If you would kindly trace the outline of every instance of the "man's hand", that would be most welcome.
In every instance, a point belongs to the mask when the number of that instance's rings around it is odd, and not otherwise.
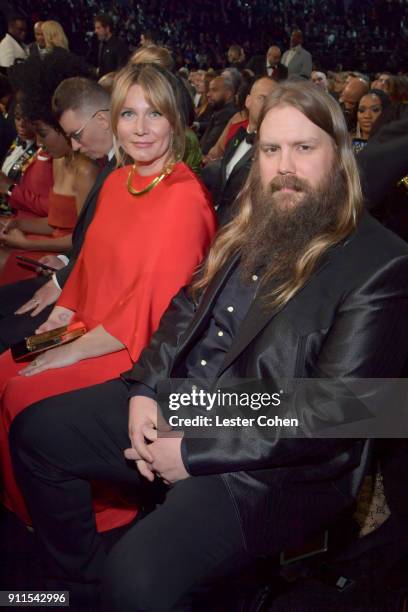
[[[27,376],[38,374],[49,369],[61,368],[71,365],[80,361],[80,356],[75,347],[75,341],[47,351],[38,356],[38,357],[27,366],[19,372],[20,375]]]
[[[14,227],[10,230],[8,225],[6,229],[1,232],[0,237],[0,243],[4,246],[11,248],[22,249],[26,249],[30,245],[30,241],[26,237],[24,233],[19,229]]]
[[[50,315],[48,319],[40,326],[39,326],[35,332],[37,334],[52,330],[69,324],[74,316],[74,312],[69,309],[59,306],[55,306]]]
[[[19,308],[14,314],[19,315],[32,311],[30,316],[34,317],[40,313],[47,306],[56,302],[61,293],[61,289],[57,287],[52,279],[34,293],[33,297]]]
[[[130,460],[135,460],[138,468],[142,475],[152,482],[155,472],[167,484],[171,484],[189,477],[182,460],[181,449],[182,434],[179,432],[167,432],[165,437],[157,438],[157,430],[149,430],[146,437],[152,442],[149,446],[149,453],[152,457],[152,461],[145,465],[146,461],[141,461],[137,451],[133,448],[124,450],[125,457]]]
[[[47,265],[54,268],[54,269],[59,270],[63,268],[67,265],[58,256],[54,255],[45,255],[38,260],[39,262]],[[43,268],[39,267],[35,269],[37,272],[48,276],[53,274],[53,272],[49,270],[41,269]]]
[[[153,458],[148,449],[148,445],[147,441],[156,433],[158,414],[159,409],[157,403],[153,399],[143,396],[134,396],[129,403],[129,409],[128,430],[133,450],[136,451],[138,457],[137,464],[139,471],[150,481],[154,481],[154,474],[149,465]]]

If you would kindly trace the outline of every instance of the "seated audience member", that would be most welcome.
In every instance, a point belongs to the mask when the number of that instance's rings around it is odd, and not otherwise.
[[[281,50],[276,44],[269,47],[266,56],[255,56],[248,62],[246,67],[253,72],[256,77],[265,76],[269,76],[275,80],[280,81],[286,79],[288,75],[288,70],[286,66],[281,63]]]
[[[389,102],[388,96],[381,90],[372,89],[370,92],[362,97],[359,102],[357,112],[357,127],[355,132],[352,136],[353,140],[352,140],[354,152],[357,153],[366,145],[369,138],[370,138],[372,127],[381,114],[384,109],[388,106]]]
[[[9,201],[13,196],[13,191],[21,181],[26,171],[35,159],[35,155],[37,151],[37,146],[35,140],[35,134],[30,124],[22,114],[21,107],[17,102],[14,112],[14,118],[17,135],[5,157],[0,172],[0,214],[11,213],[12,208]],[[45,206],[40,215],[43,216],[47,214],[47,209]]]
[[[291,32],[290,41],[290,49],[284,52],[282,59],[282,64],[286,66],[288,70],[288,76],[291,77],[296,76],[305,79],[309,79],[312,71],[312,57],[310,53],[303,48],[303,33],[299,30],[295,30]]]
[[[102,13],[94,17],[94,30],[98,43],[96,59],[94,63],[97,67],[97,74],[99,78],[110,72],[115,72],[125,65],[129,56],[129,51],[125,43],[113,33],[113,22],[110,16]]]
[[[242,70],[245,66],[245,51],[241,46],[237,45],[231,45],[227,51],[227,55],[228,65],[231,67],[237,68],[238,70]]]
[[[157,66],[144,64],[125,67],[117,77],[111,107],[112,127],[123,157],[132,160],[134,164],[122,167],[110,174],[101,190],[95,216],[87,231],[83,246],[74,267],[49,318],[37,331],[46,331],[80,320],[86,325],[88,332],[71,343],[49,350],[32,360],[16,363],[8,350],[0,358],[1,419],[1,460],[5,490],[3,497],[4,503],[27,523],[30,519],[14,481],[7,451],[7,430],[15,415],[32,402],[51,395],[111,379],[132,365],[158,326],[162,314],[177,291],[188,282],[203,258],[215,232],[215,218],[208,194],[191,170],[180,160],[183,154],[185,128],[175,92],[175,81],[171,74]],[[124,523],[123,510],[104,511],[105,528],[114,527]],[[127,521],[134,517],[135,510],[126,510],[125,514]]]
[[[406,104],[392,104],[385,109],[372,129],[371,136],[366,147],[356,156],[363,182],[365,199],[367,207],[373,215],[385,226],[403,239],[408,243],[408,213],[407,209],[408,177],[406,161],[408,156],[408,108]]]
[[[22,95],[21,104],[24,116],[32,123],[38,143],[53,159],[53,184],[48,197],[48,216],[40,219],[19,218],[10,221],[0,234],[0,242],[11,251],[0,279],[0,284],[8,284],[33,275],[33,270],[19,264],[15,256],[30,250],[30,256],[37,260],[47,252],[68,252],[72,245],[71,237],[78,215],[95,180],[98,170],[97,166],[88,159],[79,154],[74,154],[66,137],[52,113],[51,102],[56,86],[67,76],[76,74],[80,62],[71,54],[64,52],[60,55],[55,51],[44,59],[32,58],[15,67],[15,80],[19,82],[19,89]]]
[[[42,30],[42,26],[44,22],[39,21],[34,24],[34,29],[33,27],[34,32],[35,42],[31,43],[28,48],[29,56],[43,57],[47,52],[45,41],[44,34]]]
[[[151,29],[147,29],[142,32],[140,36],[140,44],[142,47],[146,47],[155,46],[158,44],[158,35],[156,31]]]
[[[0,162],[2,162],[13,141],[16,136],[16,130],[14,120],[14,99],[12,87],[9,78],[1,74],[0,75]]]
[[[16,60],[25,60],[28,55],[26,46],[24,42],[27,32],[27,22],[25,17],[14,15],[8,19],[7,29],[9,29],[0,43],[0,67],[4,68],[8,68],[14,64]]]
[[[47,52],[52,52],[56,48],[60,48],[64,49],[68,51],[69,47],[68,39],[63,29],[59,22],[52,20],[42,22],[42,32],[44,37],[45,45]]]
[[[316,71],[312,71],[310,79],[314,84],[322,88],[323,90],[328,91],[329,87],[328,86],[328,80],[326,75],[324,72]]]
[[[276,82],[268,77],[262,77],[255,81],[245,101],[245,105],[248,115],[247,125],[241,126],[227,144],[225,152],[221,161],[211,163],[203,170],[202,177],[204,182],[212,194],[214,202],[217,208],[217,214],[220,224],[224,224],[231,220],[234,213],[233,204],[247,177],[252,164],[253,154],[253,146],[259,119],[265,99],[275,88]]]
[[[346,85],[347,77],[348,79],[349,73],[347,72],[338,72],[334,73],[333,84],[330,92],[337,101],[340,97]]]
[[[371,89],[376,89],[383,90],[386,94],[390,95],[392,87],[393,79],[393,75],[388,72],[384,72],[380,74],[376,78],[371,85]]]
[[[209,105],[213,111],[207,127],[200,140],[200,145],[203,153],[205,156],[215,144],[229,120],[237,111],[234,101],[235,91],[234,85],[230,78],[226,76],[219,76],[210,81],[209,88],[207,95]]]
[[[44,579],[47,589],[69,589],[71,604],[94,606],[99,596],[108,610],[191,610],[202,601],[204,591],[253,566],[258,557],[297,547],[310,537],[334,524],[355,502],[354,478],[367,467],[365,440],[316,435],[314,430],[347,423],[352,415],[360,416],[361,400],[337,385],[344,378],[400,377],[408,355],[408,247],[364,212],[359,177],[344,118],[336,102],[309,82],[281,84],[267,99],[261,115],[254,165],[241,196],[239,215],[218,234],[200,277],[191,290],[181,290],[163,316],[158,330],[130,372],[106,383],[37,402],[14,420],[10,439],[16,475],[29,506],[48,574]],[[271,381],[271,389],[280,389],[282,379],[302,378],[317,384],[323,377],[337,383],[323,398],[298,387],[273,414],[297,415],[305,437],[282,432],[282,427],[260,428],[237,427],[218,433],[180,423],[171,436],[156,401],[161,381],[182,376],[221,391],[237,380]],[[89,481],[94,477],[133,485],[135,489],[160,478],[168,488],[164,502],[128,530],[110,552],[105,566],[105,545],[94,528]],[[210,414],[233,418],[246,413],[235,404]],[[202,405],[182,413],[203,418],[209,414]],[[102,594],[97,588],[104,579]]]
[[[193,78],[189,79],[189,83],[193,85],[193,96],[194,108],[198,110],[202,104],[207,102],[206,95],[206,84],[205,80],[206,72],[205,70],[198,70],[193,73]]]
[[[43,275],[13,284],[0,287],[0,354],[14,343],[34,333],[39,326],[46,321],[67,280],[81,250],[87,230],[94,216],[99,192],[104,181],[116,165],[116,159],[114,154],[112,133],[109,113],[100,109],[110,109],[110,95],[94,81],[80,77],[73,77],[65,80],[58,86],[54,94],[52,104],[53,114],[69,139],[73,148],[90,158],[96,160],[101,164],[106,158],[106,163],[98,175],[94,185],[90,191],[82,208],[72,236],[72,247],[67,265],[63,266],[59,256],[47,256],[40,260],[54,267],[61,267],[50,279]],[[86,129],[80,130],[86,122]]]
[[[343,110],[349,130],[352,131],[356,128],[357,112],[358,104],[362,96],[369,92],[369,86],[367,81],[359,77],[348,77],[348,82],[344,88],[339,98],[339,102]]]
[[[181,76],[178,73],[174,75],[174,80],[177,87],[176,93],[179,100],[180,110],[183,115],[183,121],[186,126],[185,139],[185,147],[183,160],[194,172],[199,173],[201,168],[202,156],[198,139],[191,127],[194,122],[195,116],[193,102],[190,94]],[[158,65],[172,72],[174,65],[173,59],[170,52],[165,48],[151,45],[153,46],[143,47],[136,51],[131,58],[130,63],[134,65],[144,63],[152,63]]]
[[[199,106],[195,109],[196,116],[193,127],[199,138],[203,135],[208,126],[210,120],[214,112],[213,106],[209,103],[208,95],[210,83],[216,76],[215,72],[212,70],[210,70],[205,73],[204,79],[203,94],[202,94]]]

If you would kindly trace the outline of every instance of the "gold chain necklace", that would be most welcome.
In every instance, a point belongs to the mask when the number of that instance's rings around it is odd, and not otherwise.
[[[133,176],[136,171],[136,164],[134,164],[129,172],[127,182],[127,188],[129,193],[134,196],[140,196],[145,194],[149,192],[155,188],[166,176],[170,175],[174,168],[175,162],[172,162],[166,166],[161,174],[157,177],[149,184],[143,189],[139,191],[135,189],[132,185]]]

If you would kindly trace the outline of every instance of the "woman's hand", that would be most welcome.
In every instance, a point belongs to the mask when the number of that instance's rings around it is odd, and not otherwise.
[[[14,182],[13,180],[8,177],[2,172],[0,172],[0,193],[2,194],[6,194],[9,189]]]
[[[0,235],[0,243],[4,246],[11,248],[23,249],[27,249],[31,244],[31,243],[20,229],[16,228],[10,229],[7,227],[6,231],[2,231]]]
[[[49,331],[69,324],[74,316],[74,312],[67,308],[60,306],[55,306],[50,315],[48,319],[42,325],[38,327],[35,333],[37,334]]]
[[[31,316],[34,317],[38,315],[45,307],[56,302],[62,292],[56,285],[53,280],[48,281],[48,282],[35,292],[31,299],[29,300],[16,310],[14,314],[19,315],[24,314],[31,311]]]
[[[71,365],[80,361],[80,356],[75,347],[75,340],[74,342],[51,349],[41,354],[26,367],[19,372],[20,375],[27,376],[31,376],[50,369],[62,368]]]

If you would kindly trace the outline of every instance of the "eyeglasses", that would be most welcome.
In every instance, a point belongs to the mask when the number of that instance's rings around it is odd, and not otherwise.
[[[85,122],[81,128],[74,132],[68,135],[68,138],[74,140],[78,143],[80,143],[81,142],[82,134],[84,130],[93,118],[100,112],[109,112],[109,109],[99,109]]]

